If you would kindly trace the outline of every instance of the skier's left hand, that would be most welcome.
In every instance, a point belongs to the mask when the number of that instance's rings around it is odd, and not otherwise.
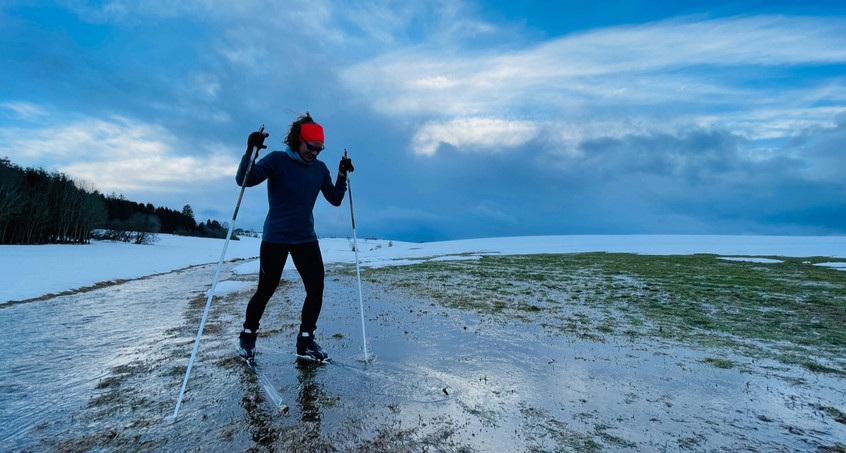
[[[251,152],[255,148],[264,149],[268,147],[264,144],[264,140],[270,135],[264,131],[262,126],[262,130],[251,133],[248,138],[247,152]]]
[[[339,166],[339,173],[345,177],[346,177],[347,173],[354,171],[354,168],[349,157],[347,157],[345,152],[345,155],[341,159]]]

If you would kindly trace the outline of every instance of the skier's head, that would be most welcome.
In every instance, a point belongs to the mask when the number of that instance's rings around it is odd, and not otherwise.
[[[307,111],[306,114],[301,116],[291,125],[287,136],[284,142],[289,146],[292,151],[298,152],[305,162],[309,162],[313,161],[324,147],[324,135],[322,126],[315,122]]]

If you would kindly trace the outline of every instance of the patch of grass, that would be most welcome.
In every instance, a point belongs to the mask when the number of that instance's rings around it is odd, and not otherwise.
[[[187,370],[187,365],[179,365],[171,368],[168,372],[163,375],[167,376],[184,376]]]
[[[121,392],[119,390],[115,390],[109,392],[98,395],[91,398],[88,403],[88,407],[98,407],[113,403],[120,401],[121,396]]]
[[[60,453],[69,452],[88,451],[96,447],[101,447],[107,445],[118,437],[118,431],[110,428],[96,434],[96,435],[84,437],[80,439],[74,439],[61,442],[55,447],[55,451]]]
[[[195,309],[204,308],[207,300],[207,296],[200,294],[201,295],[197,295],[194,299],[190,300],[188,306],[191,308]]]
[[[240,357],[232,356],[228,356],[224,358],[216,361],[215,360],[214,364],[219,367],[228,368],[242,364],[245,361]],[[170,372],[169,375],[175,375],[175,370],[171,370],[171,374]]]
[[[104,379],[103,379],[97,384],[96,389],[104,389],[106,388],[120,385],[123,378],[115,376],[110,376]]]
[[[578,432],[570,428],[568,424],[553,417],[545,411],[530,407],[523,407],[519,410],[523,416],[522,429],[526,434],[530,445],[529,451],[562,451],[561,447],[566,446],[574,451],[585,452],[602,452],[602,444],[590,436]],[[546,449],[553,448],[553,450]]]
[[[703,362],[713,365],[715,367],[723,369],[730,369],[734,367],[734,363],[732,361],[724,359],[712,358],[704,358]]]
[[[704,436],[700,434],[694,434],[692,437],[681,438],[677,441],[680,449],[690,449],[692,450],[699,446],[702,442],[706,440]]]
[[[839,423],[846,424],[846,414],[838,409],[834,407],[829,406],[815,405],[814,408],[821,411],[835,419]]]
[[[368,278],[417,295],[425,294],[448,307],[470,310],[496,318],[503,317],[542,324],[549,331],[599,340],[611,332],[631,337],[660,337],[710,347],[730,347],[744,354],[772,358],[822,373],[846,373],[842,353],[846,344],[846,273],[810,264],[832,259],[821,257],[799,258],[772,257],[784,262],[771,264],[718,260],[716,255],[649,256],[611,253],[584,253],[578,254],[512,256],[486,256],[474,261],[432,261],[410,266],[366,270]],[[826,365],[808,361],[809,353],[824,360]]]
[[[604,324],[597,327],[597,330],[602,333],[609,334],[613,333],[614,331],[614,327],[606,324]]]
[[[602,440],[615,446],[621,448],[637,448],[637,444],[633,442],[624,439],[618,436],[615,436],[608,433],[607,430],[614,428],[608,425],[600,424],[595,427],[595,434],[599,436]]]
[[[815,362],[809,361],[805,361],[801,363],[802,366],[810,371],[817,373],[846,374],[840,370],[829,367]]]

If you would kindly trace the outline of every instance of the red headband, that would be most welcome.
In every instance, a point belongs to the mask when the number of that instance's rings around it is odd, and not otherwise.
[[[324,133],[323,128],[319,124],[313,123],[307,123],[301,125],[300,134],[300,142],[310,142],[317,141],[324,142]]]

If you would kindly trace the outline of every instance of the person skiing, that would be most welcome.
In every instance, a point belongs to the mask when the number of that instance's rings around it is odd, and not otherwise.
[[[270,135],[262,131],[251,133],[248,138],[248,145],[236,175],[236,182],[241,186],[247,176],[246,186],[251,187],[267,180],[269,210],[264,223],[260,254],[260,269],[258,287],[247,306],[243,328],[239,336],[239,354],[248,360],[255,356],[255,346],[259,322],[269,300],[277,288],[289,254],[304,284],[306,293],[301,314],[301,322],[296,341],[297,355],[321,361],[329,357],[314,340],[316,325],[322,306],[324,283],[324,264],[314,228],[313,210],[319,191],[333,206],[340,206],[345,194],[347,173],[354,171],[351,161],[346,155],[340,160],[338,175],[333,185],[328,167],[316,157],[324,148],[324,130],[307,112],[291,124],[284,142],[287,146],[283,151],[272,151],[255,163],[249,175],[245,175],[253,150],[266,148],[263,141]]]

